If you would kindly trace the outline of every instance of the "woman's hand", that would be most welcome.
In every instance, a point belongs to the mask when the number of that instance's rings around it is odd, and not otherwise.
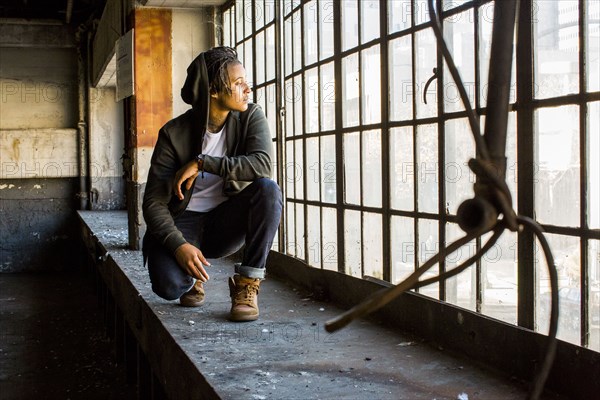
[[[174,193],[180,200],[184,200],[184,196],[181,189],[182,184],[185,182],[185,187],[187,191],[191,189],[195,179],[199,173],[199,166],[197,160],[192,160],[179,169],[175,175],[174,182]]]
[[[203,266],[210,266],[210,263],[205,258],[200,250],[190,243],[185,243],[177,248],[175,252],[175,258],[182,269],[189,275],[203,282],[207,282],[209,280],[209,276]]]

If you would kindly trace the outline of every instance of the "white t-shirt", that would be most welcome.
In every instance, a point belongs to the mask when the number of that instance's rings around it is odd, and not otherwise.
[[[201,212],[207,212],[217,207],[217,206],[228,199],[223,194],[223,177],[206,172],[204,172],[204,176],[201,171],[195,182],[192,196],[186,210]],[[211,133],[206,130],[202,147],[202,154],[218,157],[222,157],[226,155],[226,146],[224,130],[224,126],[218,133]]]

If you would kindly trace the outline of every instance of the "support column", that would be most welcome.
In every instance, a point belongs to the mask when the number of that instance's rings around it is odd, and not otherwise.
[[[145,229],[145,225],[142,215],[142,201],[153,149],[157,140],[159,129],[172,118],[173,106],[172,83],[172,13],[170,9],[135,8],[133,21],[135,41],[134,46],[135,95],[130,99],[130,133],[127,139],[127,177],[126,190],[128,218],[129,248],[139,251]]]

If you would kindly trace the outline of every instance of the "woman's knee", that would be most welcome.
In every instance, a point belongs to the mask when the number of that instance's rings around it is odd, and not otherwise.
[[[274,180],[267,178],[260,178],[254,182],[257,186],[258,192],[261,197],[275,201],[281,201],[282,195],[281,190],[278,184]]]
[[[149,274],[153,292],[162,298],[168,300],[173,300],[177,299],[191,287],[194,283],[192,278],[184,273],[179,267],[174,260],[166,257],[160,257],[154,258],[150,255],[148,264]]]
[[[184,286],[182,289],[181,285],[178,285],[171,282],[152,282],[152,289],[155,294],[164,299],[169,301],[179,299],[187,290]]]

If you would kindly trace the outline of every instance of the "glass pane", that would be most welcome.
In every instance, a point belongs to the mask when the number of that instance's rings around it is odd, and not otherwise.
[[[279,172],[279,161],[276,156],[272,161],[273,169],[272,179],[281,187],[282,187],[279,177],[278,170]],[[273,154],[277,154],[277,142],[273,141],[272,142],[272,150]],[[277,234],[274,238],[278,238]],[[274,247],[277,248],[279,247]]]
[[[296,180],[300,178],[301,171],[302,170],[298,171],[294,158],[295,151],[294,150],[294,141],[286,141],[286,166],[285,170],[286,178],[286,196],[289,198],[295,198],[295,184]]]
[[[415,166],[413,154],[413,132],[411,127],[404,127],[390,129],[390,175],[392,188],[390,188],[391,202],[391,207],[395,209],[410,211],[414,211],[414,198]]]
[[[291,202],[286,202],[286,216],[287,232],[286,239],[287,241],[286,246],[286,250],[287,254],[295,257],[297,254],[297,250],[295,234],[295,204]]]
[[[232,8],[229,8],[223,15],[223,42],[225,46],[229,46],[230,47],[232,46],[231,41],[231,14]]]
[[[251,88],[254,84],[253,77],[253,70],[254,66],[253,57],[253,39],[249,39],[244,42],[244,58],[239,58],[244,60],[243,62],[246,72],[247,80]]]
[[[401,30],[409,28],[411,25],[411,0],[388,0],[388,27],[389,33],[393,33]]]
[[[516,112],[510,112],[507,124],[507,131],[506,154],[507,160],[506,181],[512,196],[512,204],[516,211],[517,209],[517,198],[518,194],[517,187],[517,163],[516,156],[517,150],[516,119]]]
[[[294,145],[295,153],[295,168],[297,172],[295,179],[295,188],[296,198],[300,199],[304,199],[304,181],[303,177],[305,176],[303,154],[303,140],[295,140],[295,147]]]
[[[252,23],[253,19],[252,12],[252,0],[244,0],[243,12],[244,18],[244,37],[249,37],[252,33]]]
[[[322,208],[323,229],[322,236],[323,234],[322,249],[322,268],[330,270],[338,271],[338,264],[337,259],[338,255],[337,236],[337,213],[336,209],[324,207],[326,208]]]
[[[557,338],[576,344],[580,344],[580,329],[581,323],[580,319],[581,311],[580,305],[581,299],[580,274],[580,243],[579,238],[545,233],[552,251],[558,275],[559,285],[559,318]],[[536,330],[547,335],[550,315],[550,284],[546,260],[543,251],[536,240],[536,249],[535,256],[537,293],[536,322]]]
[[[474,311],[476,310],[476,270],[475,263],[461,273],[453,277],[446,280],[446,301],[464,308]],[[446,270],[449,271],[455,268],[461,264],[476,253],[476,243],[473,239],[472,241],[463,246],[453,253],[447,255],[446,262]],[[457,224],[448,223],[446,226],[446,243],[450,244],[456,240],[465,236],[465,234]]]
[[[335,140],[335,136],[331,135],[321,137],[321,164],[320,162],[321,170],[321,201],[328,203],[336,203],[336,161]]]
[[[579,34],[578,29],[579,1],[575,0],[550,1],[544,0],[534,0],[534,4],[538,17],[534,19],[534,75],[535,89],[534,94],[536,98],[550,98],[579,92]]]
[[[266,107],[266,101],[265,90],[264,88],[260,88],[256,90],[253,93],[255,99],[254,103],[258,104],[262,109],[265,113]]]
[[[333,56],[334,50],[334,8],[335,8],[333,0],[319,0],[319,23],[320,35],[319,39],[320,51],[320,60]]]
[[[294,130],[296,135],[300,135],[304,133],[303,121],[302,112],[303,99],[302,90],[302,76],[297,74],[294,78],[294,86],[295,90],[294,103]]]
[[[308,251],[307,256],[309,265],[319,268],[321,267],[321,231],[320,208],[315,206],[307,206],[307,229]]]
[[[481,307],[481,312],[485,314],[501,320],[508,323],[517,324],[517,306],[518,302],[517,277],[517,234],[506,229],[498,241],[481,259],[482,277],[482,292],[483,301]],[[487,234],[482,242],[483,246],[491,234]]]
[[[364,275],[372,276],[379,279],[383,279],[383,267],[382,244],[382,217],[380,214],[368,213],[363,213],[363,221],[364,237],[363,248],[364,258],[366,261],[364,265]]]
[[[238,55],[238,59],[243,63],[245,63],[244,52],[244,43],[242,43],[238,45],[235,50],[236,50]],[[249,75],[247,74],[247,76],[251,76]],[[247,73],[247,70],[246,71]]]
[[[517,188],[517,169],[516,152],[517,148],[516,125],[516,112],[509,112],[507,124],[507,130],[506,153],[507,160],[506,175],[506,182],[511,194],[512,200],[512,205],[515,210],[517,210],[517,197],[518,193]],[[482,132],[484,132],[485,122],[485,115],[480,116],[480,127]]]
[[[244,37],[243,25],[244,21],[244,14],[243,0],[235,0],[235,21],[234,25],[236,28],[236,41],[241,42]]]
[[[414,231],[414,220],[411,218],[393,216],[391,222],[391,265],[392,263],[391,279],[392,283],[396,284],[403,280],[415,270],[415,254]]]
[[[300,10],[299,10],[292,14],[291,20],[292,18],[293,41],[293,45],[292,49],[293,53],[293,71],[299,70],[302,66],[302,43]]]
[[[306,133],[313,133],[319,131],[319,91],[318,68],[316,67],[305,72],[305,98],[304,96],[305,104],[305,127]]]
[[[468,167],[468,160],[475,157],[475,146],[473,136],[467,118],[448,121],[445,126],[445,151],[444,178],[446,194],[446,211],[455,215],[460,204],[464,201],[474,196],[473,185],[475,182],[475,176]]]
[[[344,151],[344,201],[348,204],[360,204],[360,151],[359,132],[353,132],[344,135],[343,143]]]
[[[379,11],[379,1],[365,0],[360,0],[361,10],[361,43],[366,43],[380,36]]]
[[[361,225],[361,214],[359,211],[351,210],[345,210],[344,215],[344,234],[345,262],[345,273],[351,276],[362,278],[362,262],[361,255],[362,243],[361,234],[362,230]]]
[[[284,68],[286,77],[292,73],[293,50],[292,29],[292,18],[290,17],[284,21],[284,34],[285,48],[283,49],[284,57]]]
[[[283,5],[283,15],[286,16],[290,14],[292,10],[293,9],[292,2],[291,0],[284,0]],[[275,0],[273,1],[278,1],[276,0]]]
[[[335,129],[335,87],[334,64],[335,63],[331,62],[321,66],[320,71],[321,76],[320,93],[321,123],[321,131],[326,131]]]
[[[589,284],[589,324],[590,328],[589,345],[590,348],[596,351],[600,351],[600,241],[596,240],[590,240],[588,246]]]
[[[417,206],[419,211],[429,212],[434,213],[438,213],[438,150],[437,127],[435,124],[417,126],[417,158],[416,162],[418,167],[418,199]]]
[[[381,130],[372,130],[363,132],[361,165],[363,188],[362,186],[363,200],[363,205],[373,207],[381,207],[382,203],[382,188],[381,141]]]
[[[494,11],[494,3],[492,2],[484,5],[480,8],[479,15],[480,28],[479,35],[480,39],[479,52],[480,75],[479,88],[479,100],[482,107],[487,104],[489,85],[488,86],[489,69]],[[516,58],[513,53],[511,79],[510,102],[513,103],[516,101]],[[468,94],[475,90],[467,87]],[[516,41],[512,50],[516,49]],[[517,38],[515,34],[515,42]]]
[[[297,89],[294,85],[293,79],[288,79],[285,83],[284,91],[285,101],[285,106],[286,112],[285,117],[286,137],[294,136],[294,106],[296,99],[297,93]]]
[[[389,47],[389,57],[390,61],[389,82],[390,88],[389,92],[390,100],[390,118],[392,121],[405,120],[410,120],[413,116],[413,101],[414,95],[413,91],[412,70],[412,53],[411,36],[409,35],[391,41]]]
[[[305,239],[304,222],[304,205],[300,204],[295,204],[296,212],[296,225],[295,223],[296,231],[296,255],[298,258],[305,259],[305,244],[304,237]]]
[[[304,30],[303,34],[304,40],[304,57],[305,65],[310,65],[318,60],[318,29],[317,6],[316,0],[312,0],[309,2],[304,4],[303,8],[304,12]]]
[[[269,80],[275,79],[275,65],[276,61],[275,50],[275,44],[274,25],[271,25],[266,31],[266,79]]]
[[[264,13],[265,24],[267,24],[273,20],[275,16],[275,2],[278,0],[265,0]]]
[[[445,11],[451,10],[459,6],[469,2],[470,0],[443,0],[443,4],[442,9]]]
[[[423,101],[423,93],[426,83],[433,75],[433,68],[437,67],[436,55],[437,53],[435,37],[431,28],[430,28],[415,33],[416,47],[416,83],[417,93],[414,94],[417,96],[417,118],[433,117],[437,115],[437,79],[433,80],[428,89],[426,97],[427,99],[427,105]]]
[[[474,26],[473,22],[474,18],[473,8],[466,11],[445,19],[444,28],[444,37],[458,69],[469,98],[472,109],[474,107],[475,91],[475,67]],[[444,110],[447,112],[461,111],[465,109],[458,90],[458,86],[452,78],[445,62],[444,65]],[[452,6],[456,5],[452,2]]]
[[[308,200],[319,201],[320,184],[319,186],[320,178],[319,153],[319,138],[306,138],[306,173],[307,195],[306,197]]]
[[[362,60],[361,70],[362,98],[362,123],[365,124],[379,123],[381,120],[381,85],[380,48],[378,44],[361,52]]]
[[[589,103],[588,122],[587,124],[588,130],[588,194],[589,198],[588,203],[588,224],[591,229],[600,229],[600,137],[600,102]]]
[[[562,226],[580,226],[580,203],[579,199],[580,187],[579,144],[579,108],[575,106],[563,106],[563,107],[539,109],[535,112],[536,122],[536,136],[537,164],[538,168],[535,189],[535,205],[536,219],[542,222]]]
[[[264,6],[264,0],[255,0],[254,2],[255,28],[257,31],[264,26],[265,11]]]
[[[431,220],[421,220],[418,221],[419,237],[419,266],[423,265],[429,259],[439,252],[439,243],[438,222]],[[418,289],[418,292],[434,298],[439,298],[439,283],[435,283]],[[436,264],[421,276],[420,280],[426,279],[439,275],[439,265]]]
[[[587,37],[586,43],[587,65],[587,74],[586,79],[588,92],[600,91],[600,2],[596,1],[589,1],[586,3],[587,9]]]
[[[346,0],[341,3],[341,12],[342,34],[342,51],[358,46],[358,4],[357,0]]]
[[[342,92],[343,122],[343,127],[355,126],[359,124],[359,85],[358,62],[358,54],[355,53],[342,60]]]
[[[264,82],[265,78],[265,65],[264,58],[265,54],[264,53],[265,49],[264,36],[264,31],[263,31],[256,35],[256,46],[255,48],[257,61],[255,66],[256,70],[256,79],[255,84],[260,84]]]
[[[427,0],[414,0],[414,7],[413,12],[416,26],[423,23],[429,22],[430,18],[429,17],[429,9]]]
[[[276,101],[275,103],[276,89],[275,84],[271,84],[266,87],[266,111],[268,123],[272,138],[275,139],[277,131],[276,130]]]

